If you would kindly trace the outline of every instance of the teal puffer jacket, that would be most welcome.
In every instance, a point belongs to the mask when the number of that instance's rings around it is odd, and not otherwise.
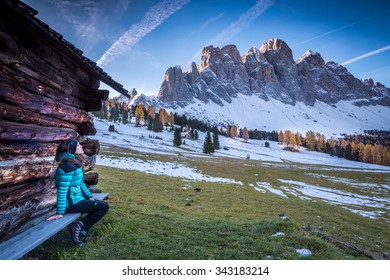
[[[57,214],[64,214],[67,207],[75,204],[82,200],[91,198],[92,195],[86,186],[83,181],[84,176],[81,165],[79,168],[71,159],[75,159],[75,155],[71,154],[64,154],[56,171],[55,176],[55,184],[57,188]]]

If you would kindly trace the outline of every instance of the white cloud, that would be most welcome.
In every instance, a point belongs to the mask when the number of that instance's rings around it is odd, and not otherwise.
[[[365,19],[363,20],[357,21],[353,23],[343,26],[333,30],[327,32],[311,38],[298,43],[294,45],[293,46],[293,47],[296,46],[309,42],[314,40],[328,35],[336,32],[347,28],[355,25],[365,20],[367,19]]]
[[[231,24],[225,29],[216,37],[211,40],[210,43],[216,45],[220,45],[225,43],[251,24],[254,20],[262,14],[270,7],[274,4],[274,0],[258,0],[254,6],[244,13],[240,15],[239,19]]]
[[[79,46],[86,54],[90,51],[105,38],[105,33],[101,30],[103,23],[107,23],[107,18],[105,15],[105,11],[98,2],[89,0],[77,1],[58,1],[50,0],[49,3],[55,6],[59,13],[58,18],[63,18],[75,31],[80,41]]]
[[[222,13],[218,14],[218,15],[214,17],[209,19],[202,24],[201,27],[190,33],[187,37],[188,38],[189,38],[193,35],[197,33],[202,31],[203,30],[212,23],[218,21],[224,14],[225,13]]]
[[[98,61],[97,64],[100,65],[107,64],[114,58],[121,54],[128,52],[131,47],[138,43],[141,39],[160,25],[167,19],[189,2],[189,0],[163,0],[152,7],[145,15],[141,22],[132,25],[129,30],[122,35],[103,55]]]
[[[367,57],[368,57],[379,54],[388,50],[390,50],[390,45],[387,46],[382,48],[365,54],[352,59],[341,63],[341,65],[345,66],[345,65],[358,61]]]
[[[328,35],[339,31],[347,28],[372,19],[376,17],[384,14],[390,11],[390,10],[386,10],[376,14],[372,15],[363,19],[359,20],[349,24],[324,33],[308,39],[298,43],[292,46],[297,46],[311,41]]]

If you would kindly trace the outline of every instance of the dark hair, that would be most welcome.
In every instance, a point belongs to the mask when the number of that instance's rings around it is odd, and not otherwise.
[[[75,153],[78,142],[77,140],[72,139],[70,140],[66,140],[60,143],[58,147],[57,148],[55,159],[56,161],[60,161],[63,154],[68,153],[74,154]]]

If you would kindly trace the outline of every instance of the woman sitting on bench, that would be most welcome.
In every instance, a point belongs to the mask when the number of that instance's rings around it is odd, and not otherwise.
[[[90,228],[104,216],[108,212],[109,208],[108,204],[103,201],[97,201],[92,198],[92,195],[86,186],[83,181],[84,175],[82,170],[83,162],[82,156],[84,152],[82,147],[77,140],[66,140],[58,146],[55,160],[60,163],[55,174],[55,182],[57,189],[57,213],[46,220],[54,220],[62,218],[65,213],[89,213],[79,221],[73,222],[70,226],[70,230],[73,242],[76,244],[81,244],[85,239]]]

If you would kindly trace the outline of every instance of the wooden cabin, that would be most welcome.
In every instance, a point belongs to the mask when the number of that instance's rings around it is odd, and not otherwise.
[[[83,147],[89,163],[85,168],[85,172],[93,169],[94,158],[99,151],[99,143],[95,140],[89,140],[87,136],[96,134],[92,116],[88,112],[101,110],[101,102],[108,98],[109,90],[99,90],[99,84],[103,82],[123,95],[128,96],[128,91],[120,84],[116,82],[91,60],[83,56],[83,52],[67,41],[62,36],[36,17],[37,11],[22,2],[15,0],[0,0],[0,7],[0,242],[13,236],[30,220],[54,208],[56,204],[56,190],[54,185],[53,176],[57,165],[53,159],[59,142],[66,139],[78,139]],[[91,173],[84,178],[88,185],[96,184],[98,175]]]

